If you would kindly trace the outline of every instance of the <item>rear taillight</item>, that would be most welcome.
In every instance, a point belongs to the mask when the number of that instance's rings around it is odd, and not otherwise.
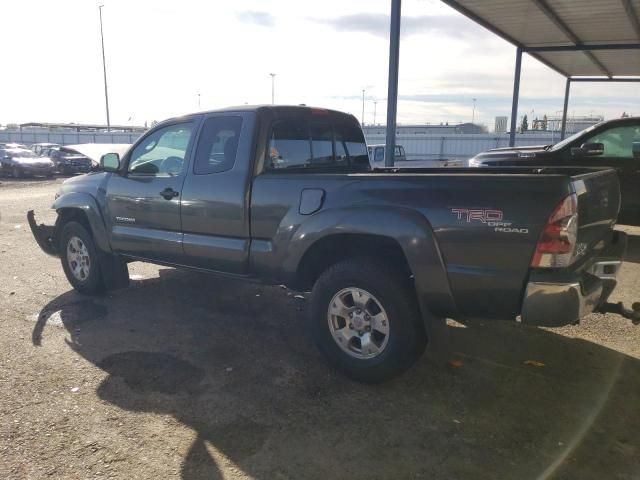
[[[578,230],[577,196],[573,194],[565,198],[553,211],[544,227],[537,244],[536,249],[531,262],[531,267],[553,268],[560,267],[565,267],[569,265],[573,262]]]

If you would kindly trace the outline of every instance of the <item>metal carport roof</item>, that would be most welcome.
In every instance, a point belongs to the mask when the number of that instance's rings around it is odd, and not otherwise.
[[[516,48],[516,56],[510,139],[510,144],[514,145],[520,79],[522,54],[527,53],[562,75],[566,77],[562,137],[564,137],[570,87],[571,83],[577,81],[611,81],[615,82],[640,81],[640,0],[441,0],[446,4],[513,44]],[[397,83],[401,0],[392,0],[390,40],[389,75],[389,105],[387,119],[387,151],[385,157],[392,166],[397,102]]]
[[[538,59],[566,77],[579,76],[640,76],[640,19],[640,0],[442,0],[447,4]]]

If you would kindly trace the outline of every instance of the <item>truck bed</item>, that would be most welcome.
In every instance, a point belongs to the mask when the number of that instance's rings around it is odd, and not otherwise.
[[[574,192],[578,195],[579,223],[578,243],[585,258],[611,230],[619,209],[619,184],[614,170],[563,168],[506,167],[479,170],[474,168],[378,169],[368,172],[348,174],[297,172],[259,175],[253,180],[251,217],[252,233],[251,265],[263,276],[282,265],[287,266],[290,250],[285,247],[304,231],[309,239],[325,234],[323,228],[347,232],[364,231],[384,220],[384,212],[393,209],[405,209],[408,215],[421,214],[425,227],[432,231],[445,269],[455,305],[445,306],[443,314],[454,315],[446,309],[453,308],[462,315],[495,318],[512,318],[519,313],[524,289],[530,274],[530,264],[537,242],[550,214],[563,199]],[[298,213],[301,189],[316,190],[324,194],[322,209],[311,217]],[[391,224],[389,235],[396,235]]]

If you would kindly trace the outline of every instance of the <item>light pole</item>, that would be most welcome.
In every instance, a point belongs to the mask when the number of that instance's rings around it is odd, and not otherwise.
[[[201,94],[199,93],[197,93],[198,101],[198,110],[202,109],[201,108]]]
[[[474,124],[475,118],[475,114],[476,104],[477,98],[472,98],[473,102],[472,119],[472,125]]]
[[[376,125],[376,121],[377,105],[377,101],[374,101],[374,112],[373,123],[374,127]]]
[[[269,74],[271,77],[271,84],[272,90],[271,101],[272,105],[274,104],[275,96],[275,78],[276,74],[275,73],[271,73]]]
[[[361,123],[363,127],[364,125],[364,118],[365,100],[365,89],[362,89],[362,110]]]
[[[110,132],[110,121],[109,108],[108,93],[107,82],[106,65],[104,43],[103,29],[102,14],[102,9],[104,5],[99,5],[100,30],[101,38],[102,51],[103,69],[104,81],[105,101],[106,107],[107,127],[107,131]]]

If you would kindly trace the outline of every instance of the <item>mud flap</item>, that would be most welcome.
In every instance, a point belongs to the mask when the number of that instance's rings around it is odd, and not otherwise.
[[[129,275],[127,262],[120,257],[116,255],[105,253],[98,249],[99,260],[103,283],[106,290],[116,290],[128,287],[129,285]]]

